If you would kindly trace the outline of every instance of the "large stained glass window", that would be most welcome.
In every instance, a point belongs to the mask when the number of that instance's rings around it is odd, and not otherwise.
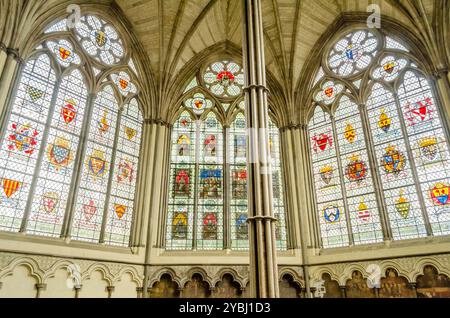
[[[242,67],[233,61],[222,61],[211,64],[201,76],[196,77],[187,84],[182,110],[172,127],[172,141],[167,219],[166,228],[166,250],[220,250],[224,249],[247,250],[249,245],[248,227],[246,150],[247,144],[246,123],[244,113],[244,103],[241,99],[243,80]],[[276,231],[278,249],[287,249],[287,240],[284,201],[284,190],[278,128],[270,121],[270,138],[274,193],[274,213],[278,221]],[[203,83],[196,79],[203,78]]]
[[[384,239],[398,240],[450,234],[450,178],[448,141],[443,127],[439,108],[426,74],[420,71],[420,62],[411,60],[404,52],[409,52],[407,48],[395,39],[375,30],[357,30],[342,37],[331,50],[328,61],[321,67],[314,83],[314,101],[322,107],[317,106],[308,126],[311,143],[312,165],[314,172],[314,184],[317,195],[316,204],[321,230],[323,247],[333,247],[380,242]],[[349,223],[343,226],[344,216]],[[327,230],[334,225],[333,233]]]
[[[12,100],[11,110],[1,131],[0,168],[1,195],[0,200],[0,230],[55,237],[69,237],[73,239],[123,246],[129,245],[130,230],[134,212],[134,199],[140,147],[142,118],[136,97],[137,87],[125,69],[130,61],[126,58],[123,43],[114,27],[105,21],[94,16],[84,16],[74,29],[68,28],[65,18],[45,30],[46,38],[28,58]],[[100,75],[100,69],[102,78],[95,78],[96,83],[102,82],[101,88],[89,82],[87,74]],[[123,66],[120,74],[112,73],[111,66]]]

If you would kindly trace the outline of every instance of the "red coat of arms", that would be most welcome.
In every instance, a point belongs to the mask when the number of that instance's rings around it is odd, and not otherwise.
[[[326,146],[332,147],[333,145],[333,141],[331,133],[321,133],[323,134],[315,135],[311,138],[313,142],[313,149],[316,154],[318,150],[316,149],[319,148],[321,152],[322,151],[323,151],[328,147]]]
[[[433,107],[433,102],[431,98],[427,98],[417,102],[413,104],[409,102],[405,103],[404,110],[405,117],[408,121],[410,126],[414,126],[421,123],[433,120],[433,112],[432,105]]]
[[[63,119],[66,124],[70,124],[75,118],[77,114],[76,106],[76,102],[72,99],[70,99],[65,101],[65,106],[62,107],[61,114]]]

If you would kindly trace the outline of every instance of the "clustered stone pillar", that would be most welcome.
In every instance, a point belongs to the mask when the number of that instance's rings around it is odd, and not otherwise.
[[[164,247],[165,241],[166,215],[164,212],[167,205],[167,191],[169,166],[171,125],[159,119],[146,119],[144,123],[143,139],[142,161],[139,175],[137,201],[137,210],[138,214],[133,225],[135,234],[132,238],[132,245],[135,248],[146,246],[145,264],[149,264],[152,256],[157,256]],[[144,276],[144,286],[142,292],[142,298],[147,298],[150,293],[147,286],[149,266],[146,265]]]
[[[19,68],[19,66],[23,64],[23,62],[19,55],[17,51],[5,47],[7,46],[0,43],[0,123],[2,123],[4,118],[6,114],[5,109],[6,111],[7,102],[10,89],[14,81],[15,76]]]
[[[250,274],[251,296],[258,298],[274,298],[279,297],[279,291],[277,269],[275,231],[275,219],[273,215],[273,202],[271,165],[268,159],[269,148],[268,127],[268,109],[264,49],[261,2],[260,0],[245,0],[242,5],[243,11],[243,62],[245,74],[245,113],[247,121],[248,140],[247,149],[248,191],[250,254]]]

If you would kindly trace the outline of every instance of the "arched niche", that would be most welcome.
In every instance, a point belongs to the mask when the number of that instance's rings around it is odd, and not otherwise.
[[[380,285],[379,298],[414,298],[415,296],[414,291],[411,289],[407,278],[398,275],[398,272],[392,268],[388,268],[385,273],[385,277],[380,279]]]
[[[289,274],[284,274],[281,278],[279,282],[280,298],[301,298],[301,286],[300,286],[295,282],[293,277]]]
[[[189,282],[186,283],[182,292],[182,298],[207,298],[211,295],[209,285],[203,278],[200,274],[194,274]]]
[[[221,281],[217,283],[213,293],[212,292],[212,297],[215,298],[239,298],[241,295],[240,285],[236,282],[231,274],[224,274]]]
[[[423,275],[418,276],[416,281],[417,295],[418,298],[450,298],[450,281],[449,277],[443,274],[439,274],[438,270],[434,266],[426,265],[423,270]]]
[[[375,298],[375,293],[374,289],[369,288],[367,281],[363,276],[361,272],[356,270],[357,271],[353,271],[351,279],[347,280],[346,287],[346,294],[347,298]]]
[[[340,288],[339,283],[331,278],[330,274],[326,273],[325,272],[322,276],[323,282],[324,280],[325,293],[323,297],[324,298],[341,298],[342,296]]]
[[[150,298],[179,298],[179,292],[177,283],[173,281],[171,276],[169,274],[166,274],[162,275],[159,281],[155,283],[154,284],[151,289],[150,296]]]

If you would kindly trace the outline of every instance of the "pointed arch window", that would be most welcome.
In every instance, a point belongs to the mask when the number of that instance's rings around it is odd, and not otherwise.
[[[427,75],[419,69],[420,62],[411,58],[405,45],[377,30],[356,30],[339,39],[330,52],[328,61],[322,67],[320,73],[321,80],[315,85],[315,102],[326,110],[317,107],[309,123],[309,135],[311,142],[312,168],[314,172],[317,213],[326,219],[320,218],[322,247],[333,247],[381,242],[384,238],[398,240],[450,234],[450,183],[448,140],[442,121],[439,107]],[[323,206],[322,202],[332,202],[332,209]],[[339,175],[335,174],[337,166],[341,169]],[[336,184],[330,190],[328,184]]]
[[[22,71],[18,85],[14,92],[9,114],[5,118],[1,131],[0,170],[1,191],[0,198],[0,230],[52,237],[69,237],[74,240],[105,243],[111,245],[128,246],[134,212],[134,199],[140,146],[142,118],[137,99],[138,90],[133,78],[125,70],[116,75],[110,69],[111,64],[127,66],[130,59],[116,30],[112,25],[97,17],[88,15],[83,17],[75,29],[68,29],[66,19],[57,22],[45,30],[45,39],[30,55]],[[94,82],[102,82],[102,88],[96,88]]]
[[[165,247],[169,250],[215,250],[230,249],[239,251],[248,249],[249,237],[247,219],[248,215],[247,192],[247,133],[244,112],[244,102],[241,97],[243,81],[243,71],[240,65],[231,61],[221,61],[212,64],[206,68],[203,74],[199,74],[187,84],[181,109],[172,129],[172,143],[170,169],[170,189],[165,231],[166,242]],[[269,132],[273,173],[274,213],[278,221],[276,231],[277,247],[282,250],[287,249],[287,236],[285,215],[283,173],[282,169],[279,130],[271,120]]]

